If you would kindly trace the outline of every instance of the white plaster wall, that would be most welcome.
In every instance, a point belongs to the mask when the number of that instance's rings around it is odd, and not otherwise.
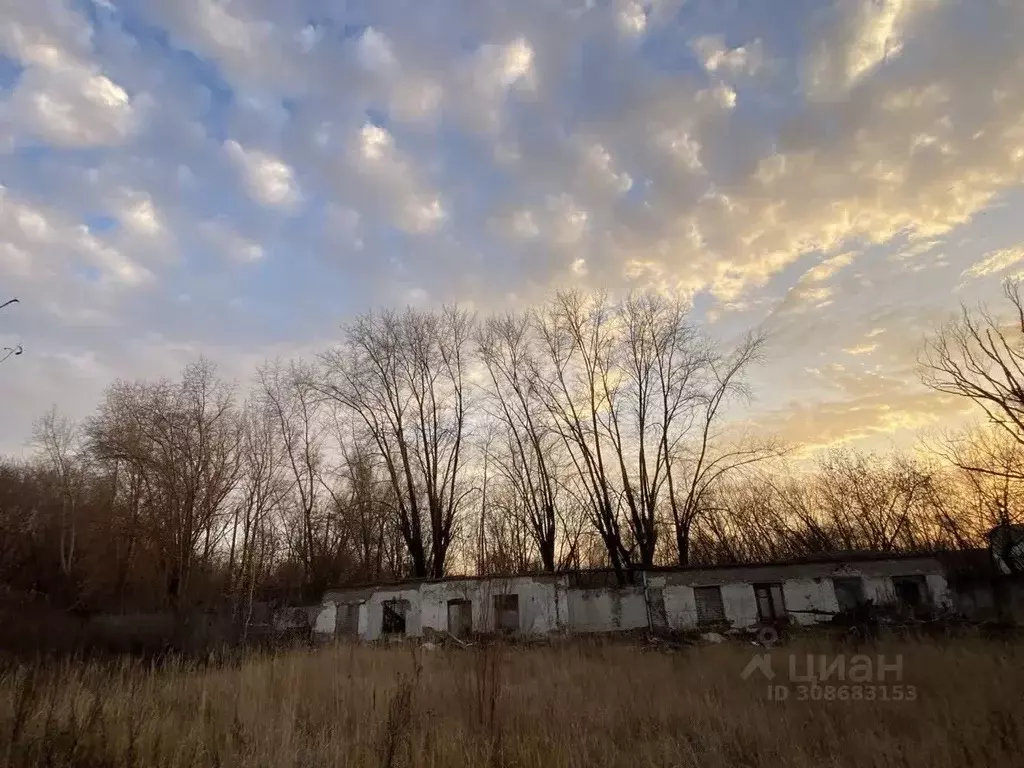
[[[895,600],[895,594],[891,577],[885,576],[863,576],[863,585],[864,597],[869,600],[873,600],[876,604],[881,603],[888,603]]]
[[[601,589],[569,589],[568,594],[569,618],[569,629],[573,632],[604,632],[648,627],[647,606],[642,589],[623,589],[619,590]]]
[[[790,620],[797,624],[808,625],[831,619],[831,614],[838,612],[839,608],[831,578],[816,578],[812,579],[788,580],[783,582],[783,593],[785,604]],[[811,613],[819,610],[823,613]]]
[[[358,633],[361,640],[370,641],[380,639],[383,602],[393,599],[408,599],[407,635],[420,637],[425,627],[447,631],[449,599],[471,600],[473,628],[478,632],[494,631],[493,601],[496,594],[518,594],[520,634],[543,634],[560,631],[577,632],[609,631],[642,628],[648,625],[647,603],[643,588],[581,590],[569,588],[568,576],[553,578],[522,577],[487,580],[468,579],[380,588],[358,606]],[[831,576],[861,576],[865,597],[883,601],[893,595],[891,575],[868,575],[849,565],[842,565],[821,576],[810,574],[798,579],[779,579],[780,573],[765,574],[764,581],[781,580],[786,606],[793,621],[804,625],[826,620],[839,609]],[[693,584],[673,584],[663,574],[651,574],[647,581],[648,589],[662,589],[669,629],[680,630],[698,627]],[[752,584],[745,580],[720,585],[726,619],[736,628],[758,623],[757,604]],[[313,609],[314,631],[319,635],[336,633],[339,597],[329,593],[324,604]],[[926,572],[925,577],[932,600],[939,605],[949,604],[951,597],[946,579],[940,573]],[[706,576],[692,583],[710,583]]]
[[[420,597],[418,589],[407,589],[405,590],[383,590],[374,593],[360,609],[360,639],[373,641],[379,639],[381,635],[383,612],[383,603],[390,600],[404,599],[409,601],[409,606],[406,618],[406,636],[417,636],[421,635],[420,612]],[[363,611],[364,607],[366,614],[366,626],[364,632]]]
[[[407,634],[420,634],[425,626],[440,631],[448,631],[448,600],[470,600],[474,632],[489,632],[494,630],[493,604],[495,595],[517,594],[519,610],[519,632],[527,634],[543,634],[559,628],[559,610],[555,580],[538,580],[527,577],[509,579],[452,581],[424,584],[419,587],[417,601],[410,600],[410,616],[407,622]],[[416,631],[412,629],[411,615],[415,609],[418,616]],[[379,625],[380,614],[374,615]]]
[[[337,615],[337,604],[329,601],[324,603],[316,617],[313,630],[315,635],[322,639],[333,638],[336,633]]]
[[[358,635],[361,640],[366,640],[370,639],[369,610],[368,602],[364,601],[358,605],[358,620],[357,631]]]
[[[947,608],[952,606],[952,597],[949,590],[947,581],[942,574],[929,574],[925,577],[929,593],[933,604],[940,607]]]
[[[453,600],[470,600],[472,604],[473,624],[474,628],[478,628],[479,604],[481,596],[480,582],[470,581],[454,581],[425,584],[420,587],[421,626],[441,631],[448,631],[448,601]]]
[[[547,580],[535,580],[531,578],[511,579],[507,584],[506,592],[516,592],[519,596],[520,632],[528,634],[545,634],[557,629],[556,594],[555,582]]]
[[[729,584],[721,586],[721,591],[725,616],[728,621],[735,627],[745,627],[757,623],[758,617],[755,595],[753,588],[750,584]]]
[[[560,632],[570,630],[569,622],[568,587],[567,581],[564,577],[558,579],[554,585],[555,611],[555,624],[553,631]]]
[[[673,630],[691,629],[697,627],[697,617],[696,604],[693,590],[690,586],[673,585],[665,587],[663,592],[669,628]]]

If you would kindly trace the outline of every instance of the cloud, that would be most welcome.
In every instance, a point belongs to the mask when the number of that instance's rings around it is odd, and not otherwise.
[[[138,127],[139,115],[127,91],[104,73],[92,59],[90,47],[90,28],[85,19],[59,2],[34,4],[19,4],[5,13],[5,23],[0,34],[0,51],[24,67],[11,93],[0,102],[0,123],[6,124],[8,143],[31,139],[66,148],[116,145],[125,142]]]
[[[813,369],[806,372],[823,386],[824,392],[817,397],[790,401],[753,419],[752,424],[758,429],[774,433],[806,455],[838,444],[869,440],[890,440],[900,435],[911,439],[922,430],[943,421],[962,421],[970,412],[970,405],[964,399],[939,395],[902,376],[882,375],[876,372],[853,372],[838,364],[832,364],[823,370]]]
[[[879,348],[879,343],[865,343],[853,347],[847,348],[843,351],[850,355],[864,355],[872,353]]]
[[[247,239],[231,229],[230,225],[223,220],[205,221],[200,227],[206,241],[212,249],[232,261],[239,263],[248,263],[260,261],[265,257],[265,251],[259,243]]]
[[[351,167],[360,175],[365,183],[376,190],[391,211],[394,223],[410,233],[428,233],[442,226],[447,216],[444,206],[438,195],[430,190],[421,179],[418,170],[397,146],[391,133],[382,127],[367,121],[351,140],[348,150]]]
[[[832,28],[818,44],[809,64],[810,93],[817,98],[834,98],[867,76],[882,63],[900,56],[904,46],[904,37],[910,32],[915,21],[923,14],[936,8],[940,3],[935,0],[853,0],[840,6],[841,11]]]
[[[962,272],[964,276],[981,277],[1002,272],[1024,260],[1024,247],[1018,246],[996,250],[986,254],[983,259]]]
[[[724,339],[762,323],[780,338],[780,351],[758,375],[770,422],[808,439],[882,434],[925,410],[924,399],[884,410],[885,399],[912,382],[905,368],[928,324],[948,308],[959,279],[1015,271],[1021,253],[1012,247],[1024,180],[1024,7],[999,0],[836,0],[813,8],[736,6],[701,0],[467,3],[455,14],[448,3],[277,3],[264,0],[160,0],[110,3],[90,10],[72,0],[8,3],[0,51],[16,65],[0,84],[0,160],[4,168],[0,236],[1,289],[18,292],[35,315],[16,329],[33,357],[31,373],[57,383],[38,395],[16,374],[26,413],[65,390],[74,403],[86,380],[163,368],[145,353],[147,333],[160,350],[217,350],[232,361],[278,344],[295,348],[333,333],[347,314],[378,304],[459,300],[490,309],[524,304],[563,284],[624,291],[647,288],[689,296]],[[957,299],[981,299],[990,280],[966,280]],[[867,383],[836,387],[838,360]],[[793,374],[806,368],[831,372],[824,378]]]
[[[94,233],[86,225],[74,222],[59,212],[17,197],[8,188],[0,187],[0,232],[5,243],[4,256],[10,267],[24,279],[26,284],[44,284],[54,279],[66,280],[74,270],[94,270],[95,280],[104,285],[128,288],[138,287],[150,282],[154,276],[148,269],[118,248],[111,239]]]
[[[291,167],[277,158],[267,153],[242,147],[237,141],[227,140],[224,146],[225,152],[232,163],[240,170],[248,193],[254,200],[263,205],[289,208],[299,202],[301,195]]]
[[[691,46],[708,72],[715,73],[721,72],[734,75],[755,75],[764,64],[761,40],[754,40],[750,44],[730,49],[725,44],[723,35],[707,35],[694,40]]]

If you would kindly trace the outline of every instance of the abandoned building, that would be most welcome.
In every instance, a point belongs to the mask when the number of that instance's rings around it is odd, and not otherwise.
[[[313,629],[318,639],[356,639],[367,641],[399,636],[421,636],[432,630],[463,636],[473,633],[505,632],[523,635],[608,632],[631,630],[674,631],[712,627],[742,628],[784,620],[803,625],[829,621],[836,614],[866,600],[909,608],[953,608],[957,597],[949,588],[948,565],[939,556],[868,554],[753,565],[659,569],[635,573],[632,586],[618,586],[612,572],[600,571],[526,575],[506,578],[459,577],[436,581],[417,581],[327,591]]]

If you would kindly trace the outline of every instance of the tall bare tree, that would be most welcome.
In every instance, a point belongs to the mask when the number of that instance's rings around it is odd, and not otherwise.
[[[751,333],[744,337],[734,349],[724,352],[711,348],[698,376],[695,398],[688,400],[690,408],[685,417],[688,426],[678,443],[667,477],[671,516],[674,528],[678,563],[685,566],[689,563],[690,534],[694,523],[707,508],[716,484],[738,471],[782,454],[786,448],[771,436],[763,437],[730,433],[725,424],[727,407],[732,401],[750,396],[745,379],[750,368],[760,360],[766,339],[763,334]]]
[[[358,415],[384,463],[393,492],[399,526],[405,540],[414,576],[442,577],[460,509],[468,491],[464,486],[468,401],[467,371],[474,318],[459,307],[446,307],[436,313],[409,309],[402,314],[386,312],[365,314],[346,328],[344,344],[321,357],[327,371],[322,390]]]
[[[538,370],[531,318],[525,314],[490,317],[484,323],[478,338],[478,351],[490,378],[490,415],[502,425],[503,439],[492,441],[499,449],[488,453],[517,498],[509,507],[524,515],[544,570],[553,571],[557,568],[559,465],[559,437],[550,422],[550,415],[545,409],[532,373]]]
[[[701,399],[702,372],[709,370],[711,361],[707,343],[687,319],[689,307],[685,300],[649,293],[630,296],[618,306],[617,316],[620,338],[614,361],[617,368],[602,373],[602,384],[608,407],[607,432],[618,463],[622,493],[626,503],[632,536],[638,551],[639,566],[646,568],[653,567],[666,499],[673,504],[675,488],[673,474],[683,443],[694,426],[694,412]]]
[[[233,388],[217,376],[213,364],[202,359],[185,367],[180,382],[119,382],[109,388],[99,412],[88,424],[91,449],[99,459],[129,464],[140,474],[144,488],[143,509],[146,523],[158,545],[158,551],[166,577],[167,593],[178,606],[190,599],[191,582],[197,567],[204,569],[213,563],[220,537],[226,532],[229,513],[227,504],[240,476],[239,431]]]
[[[249,396],[241,416],[240,460],[240,478],[233,508],[225,591],[240,598],[243,637],[247,631],[252,615],[253,601],[257,585],[268,580],[274,546],[276,520],[275,513],[279,511],[288,488],[285,460],[279,435],[279,417],[262,392]]]
[[[616,320],[613,306],[604,295],[587,296],[577,292],[562,292],[534,314],[534,325],[540,351],[531,378],[553,426],[563,442],[579,481],[578,488],[592,523],[600,535],[610,563],[620,583],[626,582],[631,564],[631,547],[625,537],[621,519],[621,501],[614,482],[616,462],[606,439],[606,422],[610,401],[610,389],[616,386],[618,378],[612,379],[616,350]]]
[[[293,523],[298,534],[295,544],[296,553],[302,564],[304,588],[316,595],[338,577],[339,550],[343,547],[345,531],[337,525],[333,510],[327,500],[330,483],[324,478],[328,465],[326,454],[329,425],[326,403],[315,383],[315,375],[310,367],[296,361],[286,364],[278,362],[266,363],[257,374],[265,406],[273,416],[287,478],[287,489],[284,498],[290,502]]]
[[[985,413],[988,420],[1020,443],[1024,443],[1024,298],[1021,294],[1021,282],[1009,279],[1003,286],[1004,296],[1009,306],[1009,317],[997,317],[984,305],[973,311],[963,305],[958,317],[945,324],[926,344],[919,360],[922,379],[926,385],[941,393],[969,399]]]
[[[78,425],[62,415],[53,407],[36,422],[34,429],[34,440],[45,460],[57,478],[60,488],[61,508],[59,530],[59,559],[61,571],[66,578],[70,575],[75,559],[78,529],[77,520],[78,502],[85,476],[84,457],[80,446]]]

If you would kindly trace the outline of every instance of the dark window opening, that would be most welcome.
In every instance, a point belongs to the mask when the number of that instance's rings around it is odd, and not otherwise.
[[[725,622],[724,606],[720,587],[716,586],[695,587],[694,592],[698,624],[712,624]]]
[[[786,616],[786,612],[783,591],[781,583],[762,583],[753,585],[756,599],[759,621],[769,623],[783,620]]]
[[[449,633],[456,637],[465,637],[472,633],[472,605],[471,601],[463,599],[453,599],[448,601],[447,607],[448,613],[448,629]]]
[[[382,633],[387,634],[400,634],[404,635],[406,632],[406,618],[409,608],[409,601],[402,599],[383,601]]]
[[[924,606],[927,601],[927,590],[924,576],[914,575],[910,576],[899,576],[893,577],[893,587],[897,600],[904,605],[911,608],[918,608]]]
[[[519,630],[519,603],[517,594],[494,595],[494,623],[496,631],[505,632],[515,632]]]
[[[863,583],[861,577],[843,577],[833,579],[833,583],[840,612],[844,612],[851,611],[864,602],[864,596]]]

